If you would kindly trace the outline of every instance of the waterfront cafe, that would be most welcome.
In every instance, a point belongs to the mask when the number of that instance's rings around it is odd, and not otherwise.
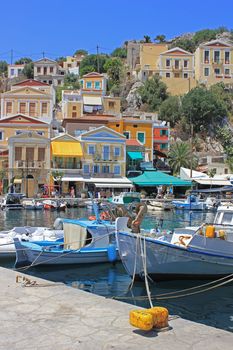
[[[169,175],[160,171],[154,170],[148,170],[139,176],[130,178],[131,181],[135,186],[137,190],[144,190],[148,194],[154,193],[158,193],[158,188],[162,187],[164,195],[167,191],[168,188],[171,193],[178,193],[180,194],[185,193],[186,190],[192,186],[192,181],[184,180],[174,176]]]

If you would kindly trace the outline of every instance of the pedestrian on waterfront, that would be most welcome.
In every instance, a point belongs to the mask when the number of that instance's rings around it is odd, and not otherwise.
[[[75,198],[75,191],[73,185],[70,190],[70,196],[73,198]]]

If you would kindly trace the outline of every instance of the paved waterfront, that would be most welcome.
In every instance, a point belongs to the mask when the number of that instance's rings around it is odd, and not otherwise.
[[[30,350],[53,350],[94,349],[157,349],[161,350],[190,349],[194,350],[201,349],[232,349],[233,335],[228,332],[181,319],[175,319],[169,322],[173,330],[159,333],[153,332],[145,333],[138,331],[128,324],[128,313],[134,306],[108,299],[59,284],[55,284],[36,278],[30,278],[40,283],[42,287],[22,287],[21,283],[16,283],[16,275],[23,275],[8,269],[0,268],[1,291],[0,298],[0,320],[1,324],[0,339],[0,350]]]

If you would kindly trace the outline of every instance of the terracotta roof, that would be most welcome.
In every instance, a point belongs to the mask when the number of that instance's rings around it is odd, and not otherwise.
[[[95,76],[98,77],[103,77],[103,75],[97,72],[92,72],[88,73],[84,75],[83,74],[83,78]]]
[[[49,84],[45,83],[32,79],[28,79],[26,80],[25,80],[15,84],[12,85],[14,86],[49,86]]]
[[[142,146],[142,144],[138,141],[135,139],[127,139],[126,142],[126,146]]]

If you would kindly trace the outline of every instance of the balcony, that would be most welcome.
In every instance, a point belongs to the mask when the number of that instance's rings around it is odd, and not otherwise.
[[[44,161],[31,161],[21,160],[17,160],[19,161],[15,161],[15,164],[16,168],[26,169],[30,168],[35,169],[45,169],[46,167],[46,162]]]
[[[213,67],[215,67],[222,66],[224,62],[222,59],[217,59],[213,61],[212,62]]]
[[[172,71],[175,72],[182,72],[183,71],[183,67],[177,66],[172,66]]]

